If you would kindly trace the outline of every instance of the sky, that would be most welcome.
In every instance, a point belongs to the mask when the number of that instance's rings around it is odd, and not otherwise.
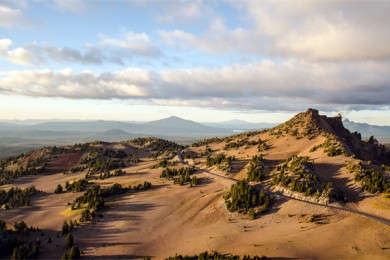
[[[353,121],[390,126],[390,1],[294,0],[259,0],[255,1],[235,0],[147,0],[86,1],[72,0],[0,0],[0,120],[19,119],[96,119],[130,121],[149,121],[174,115],[200,122],[239,119],[254,122],[283,122],[293,115],[310,107],[319,109],[321,114],[332,115],[339,113]]]

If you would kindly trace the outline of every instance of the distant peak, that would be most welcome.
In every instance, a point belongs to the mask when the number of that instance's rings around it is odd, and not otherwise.
[[[166,119],[176,119],[185,120],[177,116],[171,116]]]

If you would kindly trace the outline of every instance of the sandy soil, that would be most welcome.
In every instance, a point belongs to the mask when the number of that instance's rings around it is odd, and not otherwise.
[[[74,233],[75,241],[81,248],[85,258],[142,258],[147,255],[159,259],[178,254],[197,254],[206,250],[224,253],[262,255],[269,257],[285,258],[370,259],[390,259],[390,226],[350,212],[330,208],[323,205],[315,205],[275,195],[272,208],[265,214],[254,220],[250,220],[244,215],[227,211],[222,197],[236,180],[240,180],[246,177],[246,166],[253,155],[258,154],[257,146],[223,151],[226,155],[233,155],[238,159],[234,162],[232,173],[228,174],[219,173],[216,167],[206,168],[204,158],[189,160],[200,169],[195,173],[201,184],[195,187],[174,185],[171,181],[158,178],[162,169],[151,169],[159,160],[148,159],[149,153],[126,143],[100,143],[99,146],[125,150],[129,154],[136,154],[141,158],[141,162],[125,168],[126,175],[93,181],[103,186],[118,183],[125,185],[132,185],[148,181],[153,184],[153,188],[147,191],[116,196],[106,200],[107,209],[102,212],[103,216],[97,222],[83,225]],[[51,163],[52,171],[49,175],[30,176],[17,179],[13,185],[24,188],[33,185],[44,192],[32,199],[30,207],[24,207],[0,212],[0,218],[5,220],[9,224],[23,220],[29,225],[37,226],[44,230],[43,242],[51,236],[53,243],[43,243],[40,258],[60,258],[65,249],[65,238],[58,235],[64,220],[77,220],[81,211],[70,211],[68,204],[83,193],[72,193],[54,194],[55,185],[83,177],[86,172],[64,175],[62,169],[76,163],[78,154],[59,157]],[[310,157],[313,161],[320,178],[325,181],[332,180],[337,187],[342,187],[350,200],[349,207],[389,219],[390,205],[389,199],[382,196],[367,196],[361,193],[359,188],[345,168],[346,163],[353,159],[340,156],[328,157],[320,149],[314,152],[310,152],[311,147],[320,144],[325,140],[321,137],[311,140],[299,139],[289,136],[279,138],[265,134],[250,138],[255,139],[260,138],[271,145],[271,149],[263,152],[266,159],[274,166],[291,155],[297,154]],[[307,222],[307,217],[311,214],[318,214],[322,216],[321,224]],[[218,152],[225,146],[225,142],[218,144],[210,144],[209,147]],[[204,151],[205,146],[193,149],[193,151]]]

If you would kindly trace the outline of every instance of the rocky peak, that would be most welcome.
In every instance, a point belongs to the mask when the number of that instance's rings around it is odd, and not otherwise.
[[[366,142],[361,140],[361,134],[356,132],[351,133],[349,130],[344,127],[341,114],[334,117],[328,117],[324,115],[320,115],[318,110],[310,108],[305,112],[299,113],[291,119],[284,123],[270,130],[270,133],[277,136],[286,134],[294,136],[298,139],[303,138],[313,139],[321,135],[327,136],[332,135],[343,144],[349,154],[353,154],[357,157],[364,160],[369,160],[384,163],[390,163],[390,153],[384,146],[380,144],[373,138]]]

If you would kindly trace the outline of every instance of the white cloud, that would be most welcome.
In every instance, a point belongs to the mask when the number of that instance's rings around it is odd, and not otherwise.
[[[40,59],[35,57],[32,54],[25,49],[21,47],[19,47],[13,50],[7,51],[7,55],[6,56],[8,60],[16,64],[28,66],[33,66],[34,62],[35,64],[37,59],[38,60]]]
[[[88,71],[76,73],[69,69],[54,72],[49,70],[35,70],[0,72],[0,92],[6,94],[47,97],[60,97],[76,99],[135,99],[160,105],[201,106],[245,110],[253,109],[258,110],[297,110],[309,107],[318,107],[324,110],[352,107],[356,109],[366,109],[372,107],[390,107],[390,80],[388,76],[390,72],[390,62],[363,62],[347,64],[333,63],[312,63],[296,60],[287,60],[283,62],[277,62],[269,60],[245,65],[233,65],[214,69],[202,68],[156,72],[133,68],[109,73],[96,74]]]
[[[160,56],[161,54],[158,48],[151,43],[149,35],[145,33],[137,33],[130,31],[125,30],[122,34],[120,38],[111,37],[103,34],[99,37],[101,38],[100,43],[104,45],[117,47],[122,48],[127,50],[125,51],[131,51],[132,54],[146,56]]]
[[[70,47],[61,48],[47,44],[43,44],[35,43],[28,45],[17,47],[13,49],[10,48],[13,42],[9,39],[0,39],[0,58],[4,58],[11,62],[19,65],[32,66],[39,66],[47,64],[51,62],[88,64],[99,65],[106,63],[112,63],[122,65],[136,58],[144,59],[161,57],[162,55],[159,49],[150,43],[149,36],[143,33],[137,34],[130,32],[126,32],[122,39],[118,39],[102,35],[100,42],[95,45],[89,44],[85,46],[82,51]]]
[[[9,39],[0,39],[0,54],[3,53],[5,53],[7,51],[8,47],[12,45],[12,41]]]
[[[195,34],[181,30],[161,31],[160,34],[165,43],[188,48],[194,48],[213,53],[224,53],[228,52],[271,57],[294,58],[315,61],[334,61],[357,60],[390,59],[390,31],[387,27],[390,22],[390,1],[360,1],[356,2],[346,1],[317,1],[297,0],[293,4],[282,1],[272,1],[264,0],[240,2],[237,8],[251,26],[239,26],[232,28],[226,27],[221,19],[213,19],[206,30],[201,34]]]
[[[28,66],[32,66],[33,64],[35,59],[33,55],[32,55],[22,47],[16,48],[12,50],[9,50],[9,47],[13,44],[12,40],[8,39],[0,39],[0,58],[4,58],[16,64]]]
[[[17,8],[20,6],[11,7],[11,5],[5,5],[7,4],[11,4],[6,2],[2,3],[0,3],[0,27],[11,29],[11,28],[18,27],[31,26],[31,21],[28,20],[23,14],[22,10]]]
[[[32,70],[18,71],[0,72],[0,92],[7,94],[40,97],[60,97],[76,99],[81,99],[85,98],[90,99],[135,98],[153,95],[152,91],[153,89],[150,85],[150,72],[137,69],[129,69],[116,73],[95,74],[91,72],[74,73],[69,69],[66,69],[56,72],[48,70]]]
[[[163,23],[183,22],[187,22],[199,19],[210,12],[209,7],[201,0],[173,0],[169,1],[162,1],[163,5],[159,6],[158,11],[159,9],[159,14],[155,18],[156,21]]]

